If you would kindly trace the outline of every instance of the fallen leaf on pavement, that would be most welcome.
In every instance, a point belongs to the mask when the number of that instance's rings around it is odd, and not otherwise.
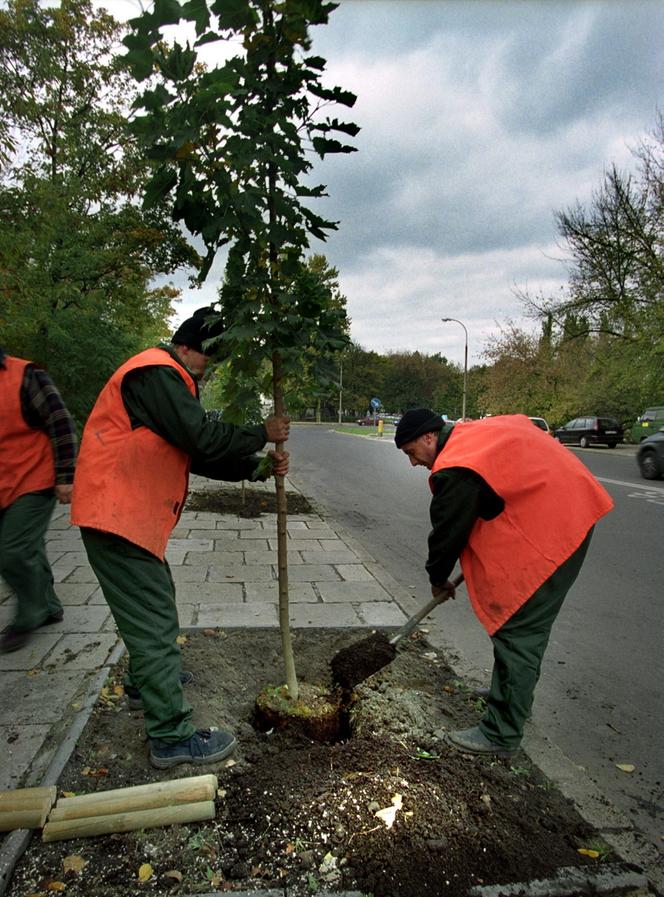
[[[598,851],[591,849],[583,848],[579,848],[577,852],[581,855],[589,857],[595,859],[599,857],[600,855]]]
[[[187,643],[188,639],[186,635],[180,635],[176,637],[176,643],[180,645],[183,645]]]
[[[626,773],[631,773],[635,771],[635,765],[631,764],[616,764],[617,768]]]

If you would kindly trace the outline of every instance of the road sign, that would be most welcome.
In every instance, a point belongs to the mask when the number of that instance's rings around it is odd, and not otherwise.
[[[377,397],[375,397],[370,400],[370,402],[371,407],[374,411],[380,408],[382,403],[381,402]]]

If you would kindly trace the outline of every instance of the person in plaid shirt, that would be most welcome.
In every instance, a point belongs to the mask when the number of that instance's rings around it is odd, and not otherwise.
[[[55,592],[52,572],[46,554],[44,538],[56,500],[66,505],[71,502],[77,446],[75,426],[58,390],[47,372],[32,362],[6,354],[0,348],[0,574],[17,596],[14,619],[0,635],[0,653],[6,653],[18,650],[28,643],[32,632],[42,626],[62,621],[63,608]]]

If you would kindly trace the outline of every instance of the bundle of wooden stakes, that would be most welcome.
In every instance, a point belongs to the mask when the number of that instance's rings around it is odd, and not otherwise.
[[[53,808],[57,788],[22,789],[0,793],[0,831],[22,828],[42,828],[43,841],[51,841],[93,836],[175,824],[181,824],[210,820],[215,817],[214,801],[218,788],[217,776],[210,774],[195,777],[165,781],[59,799]]]

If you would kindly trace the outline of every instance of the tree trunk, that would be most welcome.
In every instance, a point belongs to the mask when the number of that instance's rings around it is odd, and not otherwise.
[[[299,690],[295,668],[290,627],[287,548],[287,501],[284,476],[275,476],[276,485],[277,521],[278,579],[279,605],[279,621],[286,678],[289,694],[293,700],[298,700]],[[272,356],[273,376],[273,396],[275,415],[281,415],[285,413],[282,385],[281,359],[279,353],[275,351]],[[276,451],[284,450],[284,443],[276,443]]]

